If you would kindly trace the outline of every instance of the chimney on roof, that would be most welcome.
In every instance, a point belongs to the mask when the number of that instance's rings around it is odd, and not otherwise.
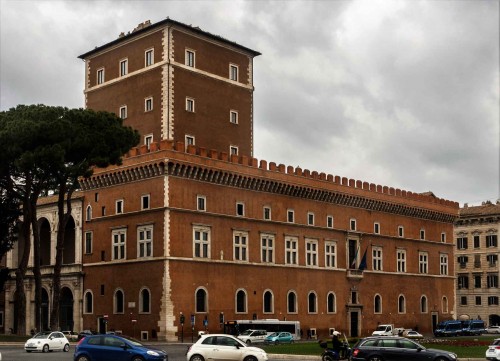
[[[134,28],[132,32],[135,32],[143,29],[144,28],[145,28],[151,25],[151,24],[150,20],[147,20],[143,22],[138,24],[139,25],[135,28]]]
[[[463,209],[464,208],[468,208],[468,203],[464,203]]]
[[[119,38],[121,38],[125,36],[125,34],[126,33],[122,32],[119,34]]]

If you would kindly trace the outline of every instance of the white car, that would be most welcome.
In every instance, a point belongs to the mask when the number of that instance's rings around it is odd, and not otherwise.
[[[58,350],[68,352],[70,347],[69,342],[63,333],[58,331],[50,332],[52,331],[45,331],[38,333],[30,339],[26,341],[24,347],[27,352],[37,351],[46,352]]]
[[[264,330],[254,330],[250,329],[243,332],[236,337],[249,345],[253,343],[264,343],[264,341],[267,336],[267,332]]]
[[[233,336],[225,334],[208,334],[203,336],[189,348],[186,357],[187,361],[221,360],[248,361],[267,361],[268,359],[266,352],[259,348],[248,346],[245,343]]]
[[[410,330],[403,333],[403,337],[415,339],[419,339],[423,338],[423,335],[419,333],[418,332],[413,330]]]
[[[486,351],[486,359],[489,360],[493,361],[500,360],[500,338],[498,338],[493,341],[491,345],[489,345],[487,350]]]
[[[491,334],[500,333],[500,326],[489,326],[486,330],[486,332]]]

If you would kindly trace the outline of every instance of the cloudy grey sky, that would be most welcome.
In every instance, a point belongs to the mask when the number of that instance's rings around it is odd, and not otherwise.
[[[0,0],[0,111],[21,104],[39,103],[72,107],[83,107],[84,64],[77,56],[117,38],[118,33],[130,31],[143,20],[160,21],[166,17],[195,26],[263,53],[255,60],[254,134],[256,158],[418,192],[432,191],[440,198],[477,205],[486,200],[495,201],[500,198],[499,163],[499,0],[439,0],[267,1],[88,1]]]

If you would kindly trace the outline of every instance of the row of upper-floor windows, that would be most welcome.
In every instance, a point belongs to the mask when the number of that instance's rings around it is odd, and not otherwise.
[[[486,265],[490,267],[496,267],[498,263],[498,254],[486,254]],[[457,262],[460,268],[466,268],[469,261],[469,255],[459,255],[457,258]],[[479,254],[473,254],[475,255],[471,255],[474,259],[474,265],[473,263],[474,268],[481,268],[483,264],[482,261],[483,255]]]
[[[151,291],[147,287],[143,287],[139,292],[138,303],[138,314],[151,314]],[[113,296],[113,314],[123,314],[125,311],[125,303],[126,299],[124,290],[119,288],[114,291]],[[83,314],[92,314],[95,312],[94,307],[94,294],[92,290],[86,290],[84,293],[83,304]],[[105,285],[101,283],[99,293],[101,297],[106,295],[105,289]],[[133,300],[132,302],[128,302],[129,308],[135,308],[135,303]]]
[[[272,207],[267,205],[262,207],[262,219],[272,221],[270,220],[284,221],[288,223],[296,223],[296,214],[294,209],[287,209],[286,214],[286,219],[282,219],[280,220],[272,218]],[[334,228],[334,219],[333,215],[327,215],[326,218],[325,223],[322,224],[317,222],[316,217],[314,212],[307,212],[306,217],[306,224],[309,226],[321,226],[329,228]],[[203,195],[197,195],[196,202],[196,207],[198,211],[208,211],[207,200],[207,196]],[[237,201],[235,204],[235,215],[239,217],[245,217],[246,215],[244,202]],[[358,228],[358,221],[354,218],[350,218],[347,227],[348,230],[353,231],[360,231]],[[373,234],[382,234],[381,223],[379,222],[373,222]],[[397,225],[397,236],[403,238],[405,237],[405,227],[401,225]],[[426,240],[426,232],[424,228],[419,229],[419,240]],[[446,242],[446,232],[441,232],[440,241],[444,243]]]
[[[151,205],[150,198],[150,193],[145,195],[141,195],[139,202],[140,210],[146,210],[150,209]],[[125,204],[123,199],[119,199],[115,201],[115,208],[114,210],[115,214],[123,214],[125,211]],[[90,221],[97,216],[94,211],[92,205],[87,205],[85,215],[85,220]],[[104,216],[108,215],[106,206],[101,206],[101,212],[100,216]],[[99,193],[95,193],[94,201],[98,203],[99,197]],[[149,146],[150,142],[147,143]],[[152,142],[152,135],[151,140]]]
[[[498,236],[495,234],[484,234],[484,240],[483,244],[485,248],[491,248],[493,247],[498,248]],[[463,250],[469,248],[469,237],[457,237],[456,243],[457,249]],[[472,245],[474,249],[481,248],[481,235],[473,235]]]
[[[185,143],[184,143],[186,148],[190,145],[196,145],[196,143],[195,136],[188,134],[186,134],[185,137]],[[232,145],[229,145],[228,154],[231,155],[238,155],[239,153],[239,146],[230,144]]]
[[[497,296],[487,296],[487,305],[490,306],[498,306],[499,304],[499,297]],[[467,296],[460,296],[460,301],[459,305],[461,306],[465,306],[469,305],[469,297]],[[483,300],[482,296],[474,296],[474,302],[473,304],[477,306],[484,306],[483,304]]]
[[[487,288],[498,288],[499,284],[498,282],[499,278],[498,272],[493,273],[488,273],[484,278],[482,274],[474,274],[472,275],[473,288],[482,288],[484,285]],[[458,274],[457,281],[457,289],[469,289],[471,285],[469,284],[470,274]],[[483,285],[483,279],[486,278],[486,283],[487,284]]]
[[[185,61],[184,63],[187,67],[196,68],[196,51],[191,49],[185,49]],[[232,63],[228,63],[228,79],[232,81],[239,82],[239,65]],[[118,63],[118,73],[121,78],[129,74],[129,63],[128,58],[121,58]],[[154,48],[151,48],[144,51],[144,67],[152,66],[155,62]],[[96,70],[96,84],[101,84],[105,83],[106,79],[105,72],[105,67],[101,67]]]

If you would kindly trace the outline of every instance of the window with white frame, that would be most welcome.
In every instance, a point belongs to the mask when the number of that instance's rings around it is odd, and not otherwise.
[[[287,297],[287,313],[291,313],[293,314],[297,313],[297,308],[298,310],[297,303],[297,296],[295,292],[296,291],[289,291]]]
[[[426,252],[419,252],[419,273],[423,274],[427,274],[428,272],[428,253]]]
[[[336,297],[334,292],[329,292],[327,296],[327,313],[333,314],[331,313],[336,313]]]
[[[336,258],[337,245],[335,241],[325,241],[325,267],[328,268],[335,268],[337,267],[336,263],[337,257]]]
[[[236,292],[236,303],[235,305],[236,313],[247,313],[247,295],[245,291],[241,289]]]
[[[115,205],[115,213],[118,214],[122,214],[124,211],[124,202],[121,198],[120,200],[116,200]]]
[[[317,259],[318,261],[318,244],[317,240],[306,239],[305,243],[306,247],[306,265],[309,266],[317,266],[318,264]]]
[[[422,229],[420,231],[420,238],[421,240],[425,240],[425,231],[426,230]]]
[[[193,257],[198,258],[210,258],[210,228],[206,227],[198,226],[193,226]]]
[[[125,227],[120,229],[116,229],[112,231],[112,259],[115,260],[121,260],[126,258],[126,231]]]
[[[275,239],[274,235],[266,234],[262,234],[261,237],[261,262],[266,263],[274,263],[274,249]]]
[[[374,298],[374,313],[377,314],[381,314],[382,312],[382,297],[378,294],[376,294]]]
[[[423,295],[420,300],[420,312],[423,313],[427,313],[428,311],[428,306],[427,297],[424,295]]]
[[[92,231],[88,231],[86,232],[85,233],[85,244],[84,253],[87,254],[92,254],[93,238],[93,233]]]
[[[298,238],[296,237],[292,237],[289,236],[285,237],[285,262],[286,264],[290,264],[297,265],[298,263]]]
[[[236,205],[236,215],[239,216],[244,216],[245,214],[245,210],[244,203],[242,202],[237,202]]]
[[[314,218],[314,213],[310,212],[308,212],[307,215],[307,219],[308,225],[313,226],[314,226],[315,221]]]
[[[290,223],[294,223],[294,210],[288,209],[287,212],[287,222]]]
[[[448,275],[448,255],[446,254],[441,254],[440,257],[440,274],[443,275]]]
[[[125,105],[126,106],[121,106],[119,110],[119,115],[121,119],[126,119],[127,117],[127,106]]]
[[[114,295],[114,310],[114,314],[123,314],[124,312],[124,307],[125,299],[123,290],[119,289],[116,289]]]
[[[230,113],[230,123],[234,124],[238,124],[238,112],[234,110],[231,110]]]
[[[151,134],[149,134],[144,136],[144,143],[147,147],[147,149],[150,149],[151,145],[153,141],[153,135]]]
[[[186,97],[186,111],[191,112],[195,112],[195,100],[192,98],[190,98]]]
[[[468,247],[468,238],[466,237],[460,237],[458,238],[457,239],[457,249],[467,249]]]
[[[148,225],[146,226],[142,226],[138,227],[137,231],[138,237],[137,235],[138,241],[138,258],[149,257],[153,257],[153,225]]]
[[[89,204],[86,209],[86,221],[90,221],[92,218],[92,208]]]
[[[195,145],[195,137],[190,135],[186,135],[185,138],[185,144],[187,149],[187,146],[191,145]]]
[[[310,291],[308,295],[308,313],[317,313],[317,296],[315,292],[314,291]]]
[[[145,51],[145,65],[146,67],[150,66],[154,64],[154,49],[149,49]]]
[[[120,76],[124,76],[128,74],[128,60],[126,59],[124,59],[120,61]]]
[[[486,246],[487,248],[494,247],[498,247],[498,244],[497,235],[495,235],[489,234],[491,235],[486,235]]]
[[[141,198],[141,209],[144,210],[150,209],[150,196],[149,194],[147,195],[142,195]]]
[[[238,155],[238,147],[236,146],[231,145],[229,151],[231,156],[232,155]]]
[[[334,226],[334,220],[333,216],[329,215],[327,217],[327,228],[333,228]]]
[[[206,196],[200,195],[198,195],[197,198],[197,210],[200,211],[206,211]]]
[[[402,226],[398,226],[398,237],[404,237],[404,227]]]
[[[350,220],[350,230],[352,231],[356,231],[357,227],[357,224],[356,219],[352,218]]]
[[[446,242],[446,234],[447,233],[443,232],[441,234],[441,242],[444,243]]]
[[[263,313],[273,313],[274,311],[274,298],[273,294],[270,290],[266,290],[263,295]]]
[[[230,64],[229,72],[230,80],[237,81],[238,81],[238,66],[233,64]]]
[[[374,234],[380,234],[380,223],[376,222],[374,222]]]
[[[101,68],[97,70],[97,84],[103,84],[105,80],[105,73],[104,68]]]
[[[92,314],[93,312],[93,295],[92,291],[88,290],[87,290],[84,295],[84,302],[83,313],[86,314]]]
[[[145,103],[144,101],[145,108],[145,112],[148,112],[153,110],[153,97],[147,97],[149,98],[145,98]]]
[[[263,209],[263,219],[266,220],[271,220],[271,207],[267,206],[264,206]]]
[[[208,292],[203,288],[198,288],[195,293],[195,309],[197,313],[206,313],[208,309]]]
[[[191,67],[195,67],[195,53],[193,50],[187,49],[186,48],[185,55],[185,65]]]
[[[246,232],[234,231],[233,234],[233,259],[236,261],[248,261],[247,249],[248,245],[248,233]]]
[[[375,246],[373,247],[372,248],[372,267],[374,271],[382,271],[383,269],[383,251],[381,247]]]
[[[150,313],[151,311],[151,295],[149,289],[145,288],[142,288],[139,294],[139,313]]]
[[[405,297],[402,295],[400,295],[398,299],[398,313],[400,313],[401,314],[406,313],[406,304]]]
[[[406,250],[397,250],[397,272],[402,272],[400,273],[406,272]]]

